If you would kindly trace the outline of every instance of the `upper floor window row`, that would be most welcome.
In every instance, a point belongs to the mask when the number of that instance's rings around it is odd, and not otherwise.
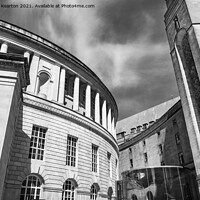
[[[32,130],[30,145],[29,152],[29,158],[33,159],[42,160],[44,159],[45,143],[46,138],[47,134],[47,128],[35,125],[33,125]],[[66,164],[67,166],[76,167],[77,159],[77,146],[78,138],[74,136],[68,135],[67,139],[66,154]],[[92,155],[91,162],[91,171],[97,173],[98,171],[99,156],[98,149],[99,147],[93,144],[92,143],[91,154]],[[111,157],[111,153],[107,152],[108,172],[109,176],[112,177],[112,168]]]

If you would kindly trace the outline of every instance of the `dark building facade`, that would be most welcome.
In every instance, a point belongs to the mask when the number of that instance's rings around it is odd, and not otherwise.
[[[165,14],[165,20],[166,30],[168,38],[171,56],[173,64],[181,100],[185,120],[190,144],[196,173],[196,178],[200,188],[200,91],[199,93],[200,83],[199,77],[200,73],[200,51],[199,47],[200,37],[200,16],[199,12],[200,0],[166,0],[167,10]]]
[[[128,140],[119,145],[120,154],[119,158],[120,162],[119,171],[123,184],[124,198],[131,199],[137,198],[140,199],[147,198],[149,194],[148,191],[151,191],[153,199],[168,199],[169,197],[165,195],[166,191],[175,199],[192,199],[196,200],[199,199],[198,192],[198,188],[196,180],[196,172],[193,157],[185,121],[181,102],[180,100],[172,106],[167,112],[146,129],[135,135],[132,133]],[[183,190],[183,195],[179,197],[176,193],[175,190]],[[144,185],[139,186],[135,185],[135,180],[139,184],[141,181]],[[178,179],[184,180],[184,184],[180,182],[176,183]],[[139,174],[142,178],[133,179]],[[153,181],[147,182],[148,176]],[[173,176],[169,180],[169,174],[174,174]],[[159,190],[160,186],[164,189]],[[180,188],[181,183],[183,188],[181,189]],[[145,185],[145,179],[147,181]],[[166,188],[163,186],[167,185]]]
[[[137,129],[130,132],[128,136],[123,132],[123,128],[117,133],[120,152],[120,175],[122,175],[122,182],[120,182],[118,190],[122,185],[125,192],[121,197],[131,199],[140,199],[144,198],[151,199],[199,199],[200,177],[200,89],[200,51],[199,47],[200,39],[200,13],[199,15],[200,0],[166,0],[167,10],[165,14],[165,20],[166,30],[168,38],[171,56],[175,73],[180,96],[181,100],[172,106],[163,116],[159,118],[150,127],[143,129],[137,135]],[[173,178],[179,177],[180,181],[184,179],[182,183],[182,196],[180,196],[166,186],[168,185],[172,188],[174,184],[168,180],[172,173],[164,173],[168,169],[177,171],[179,175]],[[160,197],[153,188],[160,184],[162,179],[166,189],[162,191],[167,195]],[[152,174],[153,186],[147,181],[148,187],[141,184],[146,182],[146,173]],[[156,173],[161,170],[164,176],[157,182]],[[142,187],[139,197],[135,191]],[[184,175],[185,179],[181,178],[180,174]],[[121,136],[126,136],[123,141]],[[147,193],[150,189],[152,193]],[[171,191],[170,195],[167,191]],[[136,134],[131,134],[136,132]]]
[[[83,63],[68,52],[49,41],[24,29],[3,21],[0,22],[0,132],[0,200],[31,200],[35,199],[50,200],[64,199],[71,200],[91,200],[116,199],[115,187],[118,176],[119,154],[116,138],[115,129],[118,113],[117,105],[111,93],[99,78]]]

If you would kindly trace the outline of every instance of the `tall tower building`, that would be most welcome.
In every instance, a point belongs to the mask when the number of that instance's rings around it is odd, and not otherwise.
[[[196,173],[196,178],[200,192],[200,79],[199,81],[200,73],[200,50],[199,46],[200,40],[200,0],[166,0],[167,10],[165,14],[165,20],[166,30],[168,38],[171,56],[173,64],[178,86],[179,91],[182,103],[187,128],[194,161],[194,166]]]

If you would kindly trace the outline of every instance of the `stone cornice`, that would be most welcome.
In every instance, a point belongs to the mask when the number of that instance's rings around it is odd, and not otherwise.
[[[29,74],[29,67],[27,63],[27,58],[25,58],[22,56],[21,56],[14,54],[10,54],[0,53],[0,65],[1,69],[5,70],[6,71],[17,71],[19,74],[21,85],[22,88],[26,87],[29,83],[30,85]]]
[[[81,125],[105,139],[105,140],[111,144],[119,156],[119,151],[117,143],[115,139],[107,130],[97,123],[90,119],[68,108],[67,108],[63,105],[56,103],[58,102],[54,102],[44,99],[43,99],[37,96],[26,93],[24,93],[23,96],[23,104],[42,111],[58,116],[71,121],[75,123],[81,124]]]

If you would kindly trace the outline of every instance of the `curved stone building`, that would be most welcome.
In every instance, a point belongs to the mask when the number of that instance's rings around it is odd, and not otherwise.
[[[148,116],[144,117],[150,110],[152,114],[152,120],[158,110],[157,109],[158,106],[161,112],[165,111],[163,115],[155,120],[153,124],[149,123],[148,127],[143,126],[140,132],[131,132],[130,126],[120,126],[130,119],[128,118],[117,125],[117,130],[121,131],[124,127],[124,134],[129,129],[129,134],[125,135],[125,139],[122,144],[121,136],[117,141],[120,142],[119,149],[119,161],[120,159],[119,172],[121,181],[118,182],[118,196],[120,197],[123,193],[127,195],[124,198],[135,200],[136,199],[153,199],[157,200],[178,199],[182,200],[186,199],[199,200],[198,187],[196,180],[196,174],[193,156],[185,120],[182,104],[178,97],[171,100],[166,104],[161,104],[157,106],[137,114],[131,118],[136,120],[132,122],[133,126],[141,124],[148,118]],[[181,194],[180,189],[179,177],[181,180],[183,189]],[[178,169],[184,168],[180,172],[180,177],[176,174]],[[150,190],[152,193],[152,198],[148,195]],[[144,172],[148,174],[145,179]],[[171,106],[167,111],[166,110],[167,106]],[[131,184],[136,180],[138,183]],[[124,181],[126,186],[122,187]],[[175,169],[175,174],[172,170]],[[159,116],[160,112],[156,114]],[[132,175],[130,176],[129,171]]]
[[[2,102],[0,110],[1,114],[0,121],[1,135],[2,141],[0,145],[0,165],[1,169],[0,199],[13,200],[37,199],[54,200],[66,200],[113,199],[116,197],[115,190],[115,182],[118,178],[118,150],[115,127],[118,115],[118,111],[116,103],[112,95],[96,74],[78,59],[53,43],[39,36],[28,31],[6,22],[0,21],[0,70],[1,74],[0,85],[1,98]]]

